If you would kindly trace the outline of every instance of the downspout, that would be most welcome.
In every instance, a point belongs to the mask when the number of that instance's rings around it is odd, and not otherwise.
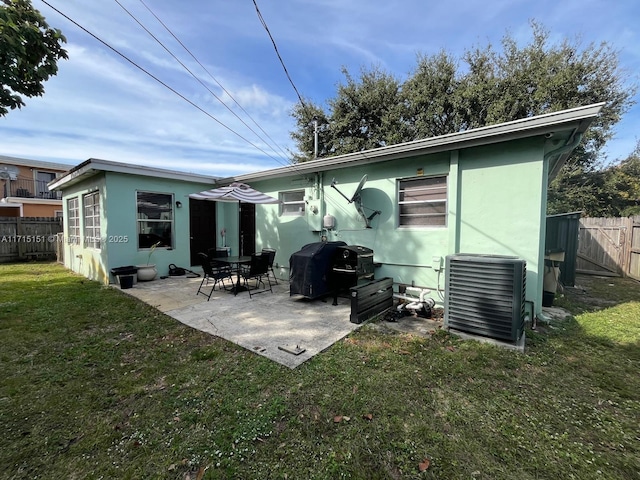
[[[321,221],[320,240],[325,235],[325,231],[322,218],[323,219],[326,212],[325,202],[324,195],[324,184],[323,180],[324,176],[324,172],[316,172],[316,197],[319,201],[320,211],[319,209],[319,214]],[[328,238],[328,232],[327,234],[327,240]]]
[[[544,155],[544,160],[549,161],[552,157],[557,156],[572,150],[581,142],[584,133],[576,133],[572,142],[561,147],[555,150],[548,152]]]
[[[555,156],[558,156],[563,154],[574,149],[581,141],[584,133],[576,133],[574,136],[573,141],[559,148],[546,153],[544,156],[544,162],[548,161]],[[537,320],[540,320],[546,323],[549,323],[551,319],[542,312],[536,315],[533,311],[532,327],[534,330],[537,325]]]
[[[461,184],[459,160],[459,150],[455,150],[450,152],[449,179],[447,187],[448,191],[447,205],[449,213],[448,227],[449,231],[449,243],[448,252],[455,253],[460,253],[460,228],[461,222],[460,218],[461,202]]]
[[[316,200],[324,201],[323,188],[323,172],[317,172],[316,175],[315,183],[316,195],[315,194]],[[322,205],[321,208],[321,214],[323,213],[322,210]]]

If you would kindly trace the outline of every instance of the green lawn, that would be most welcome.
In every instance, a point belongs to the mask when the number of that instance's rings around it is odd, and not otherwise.
[[[366,479],[427,478],[450,479],[640,479],[640,283],[624,279],[587,279],[584,292],[573,292],[557,302],[570,308],[576,318],[529,330],[525,355],[475,342],[464,342],[442,331],[432,338],[385,334],[366,326],[293,371],[218,338],[188,328],[115,289],[107,288],[73,275],[54,263],[0,265],[0,479],[45,478],[55,479],[114,478]]]

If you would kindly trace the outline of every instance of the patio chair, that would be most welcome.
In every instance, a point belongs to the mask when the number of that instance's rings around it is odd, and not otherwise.
[[[255,253],[251,255],[251,263],[247,266],[241,266],[240,272],[245,286],[249,292],[250,297],[256,294],[269,291],[273,294],[272,285],[269,278],[269,259],[268,255],[260,253]],[[255,280],[255,288],[251,288],[249,285],[249,280]],[[268,289],[263,279],[264,277],[269,285]],[[259,291],[260,283],[263,287],[263,289]]]
[[[276,250],[271,248],[262,248],[262,254],[266,254],[269,258],[268,263],[268,269],[273,277],[274,279],[274,284],[278,284],[273,268],[274,261],[276,253]]]
[[[202,293],[209,300],[217,284],[220,283],[222,287],[226,290],[224,282],[225,279],[230,279],[233,285],[232,271],[229,267],[218,264],[206,254],[201,252],[197,254],[197,255],[200,260],[202,268],[204,273],[203,278],[196,295]],[[202,287],[206,289],[213,279],[213,286],[207,295],[206,291]]]
[[[208,255],[213,259],[221,257],[227,257],[229,256],[229,252],[227,248],[212,248],[208,250]]]

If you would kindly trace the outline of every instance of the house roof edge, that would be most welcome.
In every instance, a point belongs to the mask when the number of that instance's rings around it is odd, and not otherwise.
[[[488,144],[552,132],[563,124],[567,128],[572,128],[576,131],[585,131],[606,103],[601,102],[589,105],[483,127],[465,131],[368,150],[315,160],[283,167],[217,179],[216,183],[222,185],[239,181],[263,180],[298,175],[304,175],[333,169],[337,169],[365,163],[375,163],[405,157]]]
[[[147,166],[135,165],[107,160],[91,158],[68,170],[65,175],[54,180],[48,184],[49,190],[57,190],[102,172],[111,172],[160,178],[169,178],[175,180],[214,184],[217,178],[199,174],[156,168]]]

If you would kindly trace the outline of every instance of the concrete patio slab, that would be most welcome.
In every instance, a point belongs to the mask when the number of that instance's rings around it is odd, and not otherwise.
[[[141,300],[186,325],[225,339],[290,368],[294,368],[321,352],[360,326],[350,322],[350,304],[348,299],[339,298],[339,305],[333,307],[331,298],[324,300],[311,300],[289,296],[289,283],[281,281],[273,287],[273,293],[262,293],[249,298],[247,291],[236,295],[216,289],[209,302],[204,295],[195,295],[202,278],[170,277],[149,282],[138,282],[133,288],[121,290]]]

